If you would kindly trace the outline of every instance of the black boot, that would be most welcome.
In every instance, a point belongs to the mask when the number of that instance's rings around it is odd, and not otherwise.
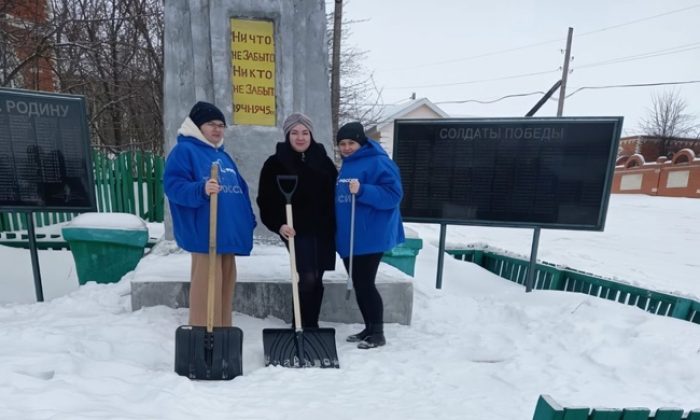
[[[387,343],[386,342],[384,334],[380,332],[381,333],[377,333],[371,334],[364,338],[364,340],[360,341],[357,346],[360,349],[370,349],[383,346]]]
[[[367,327],[360,332],[359,333],[348,336],[346,339],[347,342],[360,342],[366,338],[369,334],[369,331]]]
[[[361,349],[369,349],[378,347],[383,346],[387,343],[383,332],[383,324],[370,324],[366,330],[368,333],[363,340],[359,342],[357,347]]]

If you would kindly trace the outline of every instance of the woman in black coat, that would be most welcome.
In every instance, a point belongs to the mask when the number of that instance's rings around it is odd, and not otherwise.
[[[264,164],[260,175],[257,201],[263,224],[271,231],[278,234],[285,243],[293,236],[295,241],[297,271],[299,275],[299,286],[302,326],[306,328],[317,328],[324,290],[322,280],[325,271],[335,269],[335,221],[334,198],[337,169],[321,144],[315,142],[313,136],[313,124],[305,114],[293,113],[283,123],[285,141],[277,144],[276,153],[268,158]],[[292,197],[294,228],[286,224],[285,206],[286,199],[279,189],[277,182],[277,175],[298,175],[297,187]]]

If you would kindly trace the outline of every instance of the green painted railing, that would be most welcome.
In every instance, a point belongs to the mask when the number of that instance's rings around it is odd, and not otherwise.
[[[700,302],[687,298],[660,292],[652,291],[639,287],[602,278],[592,274],[565,267],[560,267],[547,263],[538,263],[536,268],[534,285],[534,289],[554,290],[581,293],[637,307],[653,314],[681,319],[695,323],[700,325]],[[457,259],[472,262],[499,276],[524,286],[525,278],[529,265],[529,261],[511,256],[478,249],[468,249],[464,250],[446,250]]]
[[[684,410],[679,408],[659,408],[653,414],[649,408],[638,407],[617,409],[616,408],[561,407],[553,398],[548,395],[541,395],[538,400],[532,420],[700,420],[700,409],[694,409],[684,416]]]
[[[93,169],[97,207],[99,212],[121,212],[134,214],[149,222],[162,222],[164,211],[163,177],[164,163],[164,157],[152,153],[142,152],[125,152],[115,155],[93,151]],[[71,220],[79,213],[52,212],[37,212],[32,215],[36,226],[40,227]],[[5,232],[9,231],[26,230],[26,216],[22,213],[7,213],[0,213],[0,231]]]

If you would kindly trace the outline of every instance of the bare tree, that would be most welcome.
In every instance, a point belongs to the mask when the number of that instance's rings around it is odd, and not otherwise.
[[[332,33],[332,37],[331,52],[331,107],[332,129],[332,133],[337,132],[339,125],[340,91],[340,56],[341,44],[342,12],[343,0],[335,0],[334,4]]]
[[[54,7],[68,14],[69,20],[58,43],[61,48],[57,68],[63,91],[82,94],[89,98],[94,144],[114,151],[137,149],[163,152],[162,107],[162,39],[163,17],[162,2],[158,0],[54,0]]]
[[[115,152],[128,149],[163,151],[162,104],[162,67],[163,7],[162,0],[52,0],[40,1],[0,0],[0,45],[1,85],[84,95],[87,100],[93,144]]]
[[[338,125],[351,121],[360,121],[366,125],[377,124],[381,111],[381,91],[377,88],[372,75],[367,75],[366,68],[364,64],[366,57],[366,51],[360,50],[348,43],[348,39],[351,34],[351,26],[359,22],[342,19],[340,27],[340,34],[334,34],[335,13],[328,13],[328,29],[329,51],[333,52],[333,46],[331,42],[335,38],[339,39],[340,48],[338,61],[339,65],[338,75],[339,79],[339,88],[337,108],[332,110],[333,114],[337,113],[337,121]],[[333,78],[334,64],[331,53],[330,62],[331,78]]]
[[[47,10],[41,18],[9,20],[3,12],[36,3],[23,0],[0,0],[0,62],[2,66],[1,85],[50,90],[27,78],[39,72],[25,70],[31,66],[45,66],[52,74],[52,88],[58,91],[83,95],[87,98],[93,145],[116,152],[128,149],[163,151],[162,93],[163,63],[163,0],[46,0]],[[367,125],[375,124],[379,118],[381,107],[381,92],[377,89],[371,74],[367,75],[364,64],[366,53],[348,44],[351,25],[356,22],[343,20],[339,37],[342,47],[338,55],[338,89],[334,102],[334,123],[340,124],[356,119]],[[329,13],[328,42],[332,53],[333,25],[333,13]],[[26,42],[28,33],[33,42]]]
[[[661,139],[661,145],[660,156],[666,156],[673,152],[670,147],[674,138],[690,137],[699,135],[700,133],[693,133],[699,128],[696,124],[696,119],[693,115],[686,113],[687,107],[686,101],[675,90],[672,90],[661,93],[652,94],[652,106],[648,110],[647,116],[642,120],[640,128],[645,135],[655,137]]]

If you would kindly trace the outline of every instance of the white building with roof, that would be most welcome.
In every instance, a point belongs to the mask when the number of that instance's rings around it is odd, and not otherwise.
[[[448,114],[425,97],[385,108],[380,117],[380,121],[375,125],[366,128],[366,132],[367,136],[380,142],[380,143],[391,157],[393,153],[394,133],[394,120],[411,118],[420,119],[434,119],[449,118]]]

